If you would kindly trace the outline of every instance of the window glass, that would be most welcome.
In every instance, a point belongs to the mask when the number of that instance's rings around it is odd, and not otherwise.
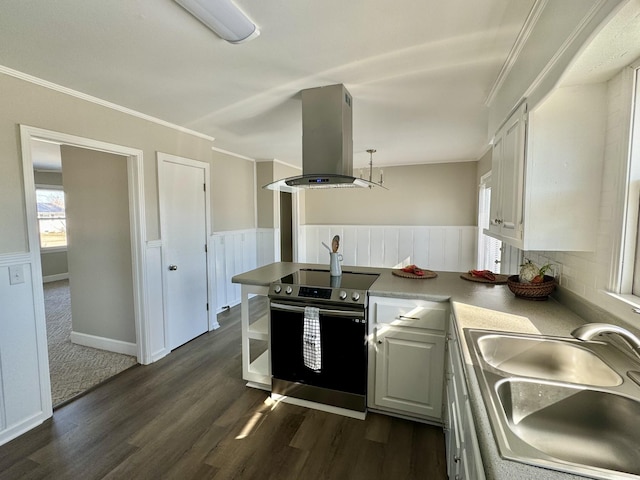
[[[37,188],[36,192],[38,224],[41,248],[46,248],[67,247],[66,221],[64,194],[63,189],[45,188]]]
[[[500,272],[500,267],[502,242],[483,233],[483,230],[489,228],[490,216],[491,186],[490,188],[491,175],[487,174],[482,177],[479,192],[478,232],[478,246],[477,269],[482,270],[490,270],[494,272]]]

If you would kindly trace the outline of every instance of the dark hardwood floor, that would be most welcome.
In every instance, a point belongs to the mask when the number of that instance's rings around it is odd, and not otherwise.
[[[152,365],[133,367],[74,401],[56,410],[52,419],[0,448],[0,480],[71,479],[279,479],[329,479],[334,480],[415,479],[438,480],[446,478],[443,429],[414,422],[371,413],[362,421],[286,404],[273,405],[265,392],[246,387],[241,377],[240,308],[235,307],[218,316],[221,329],[200,336]]]

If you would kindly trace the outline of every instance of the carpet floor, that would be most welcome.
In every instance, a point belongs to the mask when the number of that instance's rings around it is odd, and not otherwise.
[[[48,347],[52,396],[52,402],[54,406],[63,403],[136,364],[138,360],[134,357],[78,345],[71,342],[70,335],[72,330],[71,317],[70,291],[68,279],[44,284],[44,290]]]

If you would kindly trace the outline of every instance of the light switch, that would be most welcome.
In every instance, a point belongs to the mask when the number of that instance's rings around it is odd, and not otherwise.
[[[23,265],[12,265],[14,266],[9,266],[10,284],[13,285],[17,284],[21,284],[25,282],[24,273],[24,269]]]

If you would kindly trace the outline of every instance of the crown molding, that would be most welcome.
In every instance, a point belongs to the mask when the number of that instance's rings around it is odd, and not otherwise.
[[[9,76],[23,80],[36,85],[40,86],[101,106],[129,115],[194,136],[213,142],[216,138],[166,121],[137,111],[69,88],[10,68],[0,64],[0,73]]]
[[[549,0],[537,0],[528,15],[523,26],[518,35],[499,73],[497,78],[492,87],[485,101],[485,106],[490,106],[510,73],[540,17],[548,1]]]

